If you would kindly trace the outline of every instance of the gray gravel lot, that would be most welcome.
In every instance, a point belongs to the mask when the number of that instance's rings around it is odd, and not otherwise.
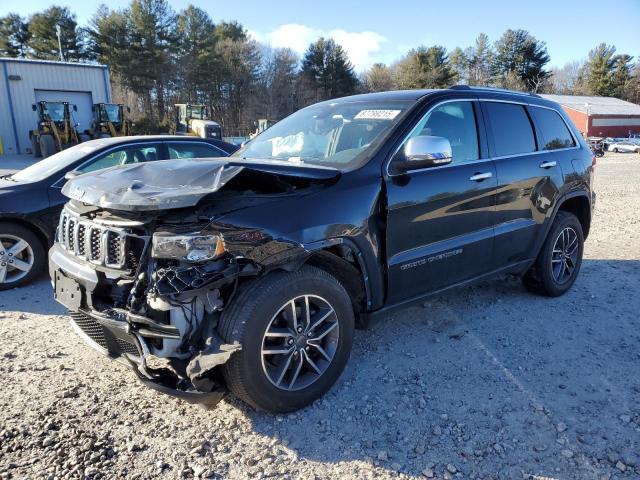
[[[627,479],[640,477],[640,155],[606,155],[597,165],[597,210],[580,277],[572,290],[562,298],[548,299],[529,294],[516,279],[503,279],[454,292],[392,316],[367,331],[357,332],[352,358],[341,380],[326,397],[305,410],[284,417],[257,413],[231,397],[209,411],[142,388],[128,370],[87,348],[72,330],[62,308],[54,303],[47,279],[20,290],[0,292],[0,478],[8,478],[322,478],[490,478]]]

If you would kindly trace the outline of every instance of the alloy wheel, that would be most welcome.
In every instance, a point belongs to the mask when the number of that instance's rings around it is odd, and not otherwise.
[[[10,234],[0,234],[0,283],[13,283],[25,277],[31,270],[34,264],[34,254],[32,249],[28,242],[21,238]]]
[[[576,231],[571,227],[565,227],[559,234],[554,244],[551,261],[552,267],[552,273],[555,281],[559,284],[566,283],[572,276],[577,265],[579,250],[579,240]]]
[[[304,389],[319,379],[329,367],[336,353],[340,332],[337,315],[333,307],[323,297],[312,295],[302,295],[290,300],[278,310],[269,323],[262,338],[261,359],[264,373],[271,383],[278,388],[287,391],[292,391]]]

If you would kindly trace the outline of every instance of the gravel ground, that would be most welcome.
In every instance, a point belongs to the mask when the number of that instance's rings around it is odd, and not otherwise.
[[[640,155],[606,155],[597,165],[598,206],[580,277],[572,290],[562,298],[550,299],[528,294],[516,279],[504,279],[457,291],[395,315],[356,336],[353,355],[341,380],[326,397],[305,410],[284,417],[257,413],[231,397],[212,410],[190,405],[139,386],[132,372],[87,348],[73,332],[61,307],[54,303],[47,279],[24,289],[0,293],[0,478],[9,478],[313,478],[498,478],[621,479],[640,478],[640,214]]]

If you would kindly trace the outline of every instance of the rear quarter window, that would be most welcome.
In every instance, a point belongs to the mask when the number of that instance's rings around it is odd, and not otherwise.
[[[486,102],[486,109],[493,134],[494,145],[495,149],[495,156],[505,156],[528,153],[536,151],[536,143],[532,124],[524,105],[510,103],[496,102]]]
[[[542,141],[542,150],[552,150],[573,147],[577,145],[566,124],[558,112],[551,109],[536,107],[529,107],[537,124],[541,131]]]

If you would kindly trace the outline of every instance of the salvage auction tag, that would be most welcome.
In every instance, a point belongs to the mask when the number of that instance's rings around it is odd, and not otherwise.
[[[379,110],[363,110],[358,113],[353,119],[368,119],[391,120],[395,118],[402,110]]]

